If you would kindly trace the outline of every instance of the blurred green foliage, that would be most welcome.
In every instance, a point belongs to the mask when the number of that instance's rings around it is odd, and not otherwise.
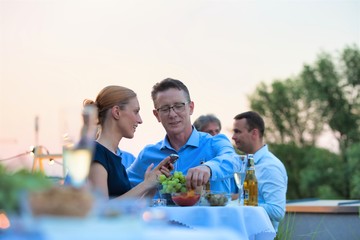
[[[360,143],[355,143],[357,144],[354,144],[350,147],[349,148],[346,154],[347,154],[349,161],[349,167],[351,176],[350,185],[351,186],[350,197],[352,199],[360,199]]]
[[[288,176],[288,184],[287,199],[315,198],[326,199],[339,199],[343,198],[343,179],[347,177],[342,174],[341,167],[341,163],[340,158],[337,154],[333,153],[328,150],[311,146],[300,147],[293,144],[269,144],[269,148],[278,158],[282,160],[287,170]]]
[[[360,48],[356,45],[344,47],[335,58],[326,52],[320,53],[313,64],[305,64],[299,75],[282,80],[278,79],[268,85],[264,83],[259,84],[253,94],[249,96],[250,105],[253,110],[258,112],[263,116],[266,126],[265,140],[271,147],[272,152],[282,160],[287,170],[289,179],[287,199],[309,198],[330,199],[360,199]],[[317,141],[324,132],[331,133],[338,143],[339,151],[330,151],[316,146]]]
[[[13,173],[8,171],[4,166],[0,164],[0,209],[4,210],[9,213],[18,213],[20,209],[21,202],[25,196],[26,192],[40,190],[48,188],[52,186],[52,182],[41,172],[36,172],[32,173],[31,171],[24,169],[18,171]]]

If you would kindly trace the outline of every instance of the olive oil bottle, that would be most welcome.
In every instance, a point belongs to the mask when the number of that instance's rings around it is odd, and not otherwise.
[[[247,206],[258,206],[258,184],[257,179],[255,173],[254,159],[252,154],[248,154],[248,169],[246,172],[246,176],[245,178],[243,187],[244,191],[244,205]]]

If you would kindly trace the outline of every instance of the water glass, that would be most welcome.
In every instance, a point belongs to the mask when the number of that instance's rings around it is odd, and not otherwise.
[[[234,173],[234,178],[239,191],[239,204],[242,205],[243,203],[243,186],[246,174],[246,156],[244,155],[236,155],[237,160],[240,162],[241,168],[239,171]]]
[[[81,149],[74,148],[70,149],[66,149],[63,153],[63,157],[65,161],[68,172],[68,177],[70,180],[70,185],[74,186],[75,187],[80,188],[84,186],[89,173],[92,157],[92,153],[91,149]]]
[[[157,199],[152,199],[152,205],[150,206],[154,207],[165,206],[167,205],[167,200],[165,199],[159,198]]]

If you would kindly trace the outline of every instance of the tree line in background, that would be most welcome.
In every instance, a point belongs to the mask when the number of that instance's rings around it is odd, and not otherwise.
[[[272,152],[282,160],[287,170],[289,179],[287,198],[292,199],[310,198],[329,199],[360,199],[360,50],[358,45],[349,45],[338,53],[335,57],[325,52],[320,53],[313,64],[305,64],[300,73],[296,76],[281,80],[276,80],[268,85],[264,83],[259,84],[253,94],[249,96],[251,109],[260,113],[264,118],[266,126],[266,140]],[[339,148],[337,152],[317,147],[316,143],[318,139],[325,132],[331,132],[337,141]]]

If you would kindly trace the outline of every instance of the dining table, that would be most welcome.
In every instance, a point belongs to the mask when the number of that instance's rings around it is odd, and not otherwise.
[[[267,240],[274,239],[276,235],[275,230],[271,222],[269,217],[264,208],[257,206],[239,206],[237,201],[233,201],[225,206],[203,206],[181,207],[157,207],[165,212],[169,220],[179,223],[192,229],[206,228],[211,229],[217,228],[218,229],[227,229],[235,232],[240,239],[248,239]]]
[[[85,218],[45,216],[23,216],[13,221],[13,227],[8,230],[0,230],[0,240],[45,240],[80,239],[95,240],[99,239],[152,240],[174,240],[195,239],[218,240],[270,240],[274,239],[276,233],[267,214],[262,207],[239,206],[236,200],[225,206],[194,206],[188,207],[168,206],[148,207],[140,208],[135,212],[131,212],[117,216],[107,217],[96,215],[92,215]]]

